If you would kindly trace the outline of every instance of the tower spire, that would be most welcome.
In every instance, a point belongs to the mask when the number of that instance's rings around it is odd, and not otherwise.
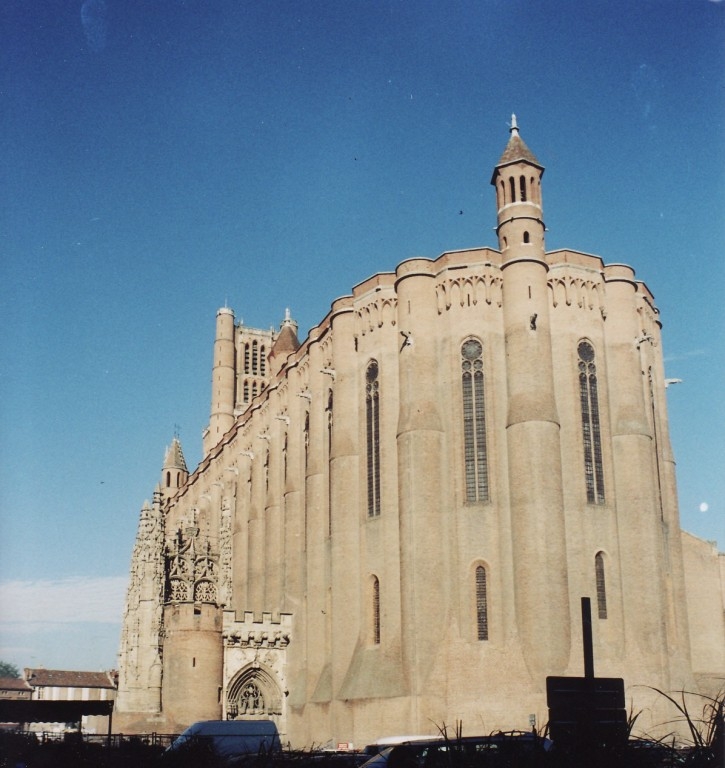
[[[512,113],[511,120],[511,125],[509,130],[512,136],[519,136],[519,131],[517,123],[516,115]]]

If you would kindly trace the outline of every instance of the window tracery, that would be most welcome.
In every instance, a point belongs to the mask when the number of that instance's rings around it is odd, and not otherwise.
[[[483,348],[479,339],[469,338],[461,346],[461,363],[463,418],[465,480],[465,496],[467,502],[489,501],[488,465],[487,456],[484,384],[483,363]]]
[[[580,401],[584,455],[584,465],[587,502],[591,504],[603,504],[605,500],[598,395],[598,390],[594,348],[588,341],[584,340],[578,344],[578,358]]]

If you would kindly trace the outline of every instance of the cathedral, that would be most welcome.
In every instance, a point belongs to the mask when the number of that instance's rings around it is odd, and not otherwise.
[[[384,734],[431,733],[460,721],[465,735],[546,724],[546,676],[583,675],[580,598],[591,598],[595,674],[625,679],[628,706],[642,713],[638,725],[651,729],[673,717],[653,689],[715,693],[725,678],[724,558],[713,545],[680,530],[673,454],[669,440],[660,315],[652,294],[630,266],[574,250],[546,251],[541,165],[523,140],[513,118],[508,142],[492,173],[498,245],[410,259],[355,285],[301,341],[289,311],[277,331],[248,328],[225,306],[216,314],[210,418],[199,466],[190,474],[177,437],[166,451],[159,486],[141,511],[123,620],[114,728],[124,732],[174,732],[203,719],[264,718],[275,720],[283,740],[297,747],[344,742],[360,746]]]

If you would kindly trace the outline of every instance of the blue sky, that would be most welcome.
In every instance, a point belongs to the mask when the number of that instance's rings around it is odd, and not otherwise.
[[[684,528],[725,548],[724,274],[725,233],[725,3],[706,0],[491,0],[438,2],[402,0],[267,0],[4,0],[0,9],[0,181],[4,199],[0,215],[0,657],[18,665],[94,669],[115,666],[124,589],[140,508],[158,480],[165,448],[178,428],[190,468],[200,460],[201,431],[208,421],[214,312],[226,302],[248,326],[278,326],[289,306],[303,336],[325,315],[332,300],[375,272],[389,271],[406,258],[495,243],[491,172],[506,143],[511,112],[517,113],[522,137],[543,164],[547,249],[568,247],[632,265],[654,293],[662,314],[667,374],[684,382],[667,390]]]

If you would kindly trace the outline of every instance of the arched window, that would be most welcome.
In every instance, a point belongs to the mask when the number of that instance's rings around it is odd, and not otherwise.
[[[467,502],[489,501],[484,388],[482,345],[479,340],[472,338],[465,341],[461,348],[461,362],[464,450],[465,494]]]
[[[328,449],[328,458],[331,452],[332,442],[333,410],[333,393],[331,389],[328,392],[328,398],[326,410],[327,412],[327,427]]]
[[[245,379],[243,386],[243,401],[246,403],[250,402],[249,401],[250,390],[249,387],[249,382]]]
[[[366,371],[366,406],[367,458],[367,483],[368,517],[380,516],[380,446],[379,423],[379,372],[377,362],[373,360],[369,364]]]
[[[487,577],[486,570],[484,566],[480,565],[476,567],[475,574],[476,615],[477,639],[480,641],[488,640],[488,632]]]
[[[170,487],[171,483],[171,476],[170,472],[167,471],[166,476],[166,486],[167,488]]]
[[[309,412],[305,412],[304,431],[304,460],[305,470],[307,470],[308,464],[309,453],[310,435],[310,421]]]
[[[287,431],[284,432],[283,451],[283,477],[286,484],[288,473],[288,464],[287,460],[288,456],[288,435]]]
[[[519,180],[520,190],[520,200],[524,203],[527,199],[526,184],[525,176],[521,175]]]
[[[529,244],[530,242],[530,236],[528,231],[524,231],[523,236],[523,243],[525,244]]]
[[[261,344],[260,349],[260,375],[266,375],[266,359],[265,346]]]
[[[595,567],[596,589],[598,615],[599,619],[607,619],[606,583],[605,578],[605,571],[604,556],[602,552],[598,552],[595,557]]]
[[[372,602],[371,606],[372,610],[372,619],[371,623],[372,633],[372,640],[375,645],[379,645],[381,637],[380,606],[380,587],[379,580],[376,576],[372,576],[372,594],[371,596]]]
[[[250,373],[250,347],[248,343],[245,343],[244,348],[244,371],[247,375]]]
[[[584,462],[587,502],[593,504],[603,504],[605,500],[601,443],[597,380],[594,348],[587,340],[579,341],[578,350],[578,361],[584,456]]]
[[[258,372],[258,343],[256,340],[252,342],[252,373],[256,375]]]
[[[515,181],[513,177],[510,177],[509,180],[511,198],[511,202],[515,202],[516,198],[516,188]]]
[[[257,383],[258,382],[254,381],[252,383],[252,396],[253,398],[257,396],[258,392],[258,388]]]
[[[505,197],[505,185],[503,180],[501,180],[500,183],[500,189],[499,208],[504,206],[506,202]]]

